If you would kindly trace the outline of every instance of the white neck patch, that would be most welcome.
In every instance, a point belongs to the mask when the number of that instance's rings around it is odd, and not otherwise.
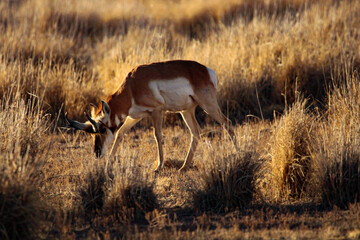
[[[102,147],[101,152],[101,157],[103,157],[108,149],[111,143],[113,142],[114,138],[114,134],[108,129],[107,129],[105,140]]]

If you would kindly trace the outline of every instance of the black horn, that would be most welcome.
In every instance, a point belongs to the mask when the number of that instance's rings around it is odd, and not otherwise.
[[[87,123],[83,123],[76,121],[72,120],[69,118],[67,113],[65,113],[65,117],[69,124],[69,127],[73,128],[77,130],[82,130],[91,133],[95,133],[92,123],[88,122]]]

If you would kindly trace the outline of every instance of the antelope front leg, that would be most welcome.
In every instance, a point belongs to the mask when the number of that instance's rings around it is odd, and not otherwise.
[[[163,111],[155,111],[152,113],[152,117],[155,131],[154,129],[154,132],[155,138],[157,142],[158,150],[158,165],[155,171],[155,173],[159,173],[162,168],[163,168],[164,162],[163,156],[162,141],[162,129],[163,115]]]
[[[109,155],[106,161],[106,169],[108,169],[109,161],[115,154],[122,137],[124,133],[131,129],[137,122],[141,120],[142,119],[133,119],[129,117],[128,116],[125,120],[125,121],[123,124],[116,133],[115,136],[114,142]]]

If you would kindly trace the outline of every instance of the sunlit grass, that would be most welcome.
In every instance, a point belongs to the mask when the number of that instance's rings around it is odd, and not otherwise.
[[[145,0],[123,1],[67,1],[29,0],[0,2],[0,183],[0,238],[8,239],[32,237],[69,239],[80,238],[230,238],[237,236],[248,238],[275,238],[279,237],[334,238],[343,234],[358,237],[359,167],[359,131],[360,1],[305,0],[257,1],[233,0],[215,1],[195,0],[165,1]],[[172,59],[188,59],[197,61],[215,70],[219,79],[218,100],[223,112],[234,122],[239,148],[237,152],[221,128],[198,111],[197,116],[202,122],[203,133],[194,157],[194,167],[184,173],[176,172],[184,161],[190,142],[190,134],[182,121],[175,117],[167,117],[163,129],[165,167],[159,175],[154,174],[157,156],[156,143],[148,123],[137,127],[123,138],[114,160],[105,171],[106,159],[96,159],[91,150],[90,135],[65,129],[64,111],[73,118],[83,120],[89,103],[97,103],[116,90],[131,69],[138,65]],[[344,212],[321,211],[335,205],[348,210]],[[336,214],[343,214],[345,220],[340,224]]]

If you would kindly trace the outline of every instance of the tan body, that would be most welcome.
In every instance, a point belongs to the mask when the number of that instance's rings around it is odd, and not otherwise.
[[[163,114],[168,111],[175,112],[180,112],[191,133],[191,141],[190,148],[184,163],[181,169],[186,168],[192,164],[193,155],[200,137],[200,128],[195,117],[195,108],[198,105],[217,121],[226,128],[234,141],[236,140],[231,126],[231,122],[223,115],[218,105],[216,97],[217,83],[216,75],[214,71],[194,61],[184,61],[178,60],[138,66],[130,72],[123,83],[115,93],[111,95],[102,103],[98,109],[92,109],[92,118],[88,118],[90,122],[80,123],[70,120],[69,121],[72,126],[79,129],[86,130],[92,125],[93,132],[104,132],[95,138],[95,151],[97,145],[102,157],[104,155],[109,145],[115,140],[111,150],[110,157],[115,153],[120,141],[122,135],[143,118],[147,116],[152,116],[158,148],[158,163],[157,172],[163,167],[164,161],[161,138],[163,137],[161,133],[163,118]],[[107,128],[103,131],[101,128]],[[120,125],[124,120],[124,124]],[[83,124],[81,129],[80,124]]]

